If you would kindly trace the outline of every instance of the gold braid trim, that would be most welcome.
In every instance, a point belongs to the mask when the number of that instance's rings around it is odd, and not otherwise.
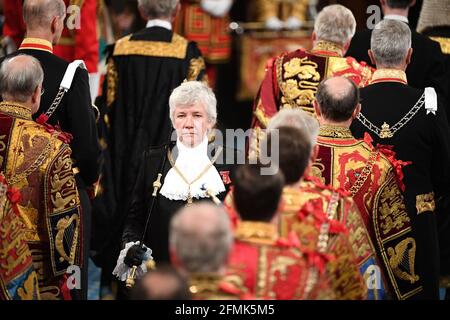
[[[171,42],[146,41],[140,40],[131,40],[131,36],[124,37],[116,42],[113,56],[134,55],[174,58],[183,59],[186,57],[188,42],[185,38],[175,33],[174,32]]]
[[[107,70],[107,106],[110,107],[114,102],[116,98],[116,95],[118,83],[118,74],[117,69],[113,60],[114,59],[110,59],[108,63]]]
[[[429,193],[417,195],[416,198],[416,204],[417,214],[420,214],[429,211],[433,212],[435,211],[435,207],[434,192]]]
[[[348,139],[354,138],[349,128],[336,126],[324,125],[319,127],[319,136],[335,138]]]
[[[189,81],[196,81],[202,70],[205,70],[206,66],[203,57],[200,57],[196,58],[191,58],[190,62],[187,79]]]
[[[238,225],[235,234],[236,239],[243,241],[264,244],[273,244],[276,240],[278,236],[276,230],[276,226],[270,223],[249,221],[241,221]]]

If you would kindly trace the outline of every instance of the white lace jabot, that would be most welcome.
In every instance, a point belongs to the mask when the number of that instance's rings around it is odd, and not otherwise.
[[[215,195],[225,191],[225,187],[220,175],[214,165],[211,165],[211,161],[208,156],[208,140],[206,136],[201,144],[193,148],[187,147],[178,140],[176,146],[178,152],[178,156],[175,162],[175,166],[183,175],[188,182],[191,183],[190,187],[175,169],[171,168],[167,174],[160,192],[163,196],[171,200],[188,200],[189,194],[193,198],[199,199],[208,197],[202,187],[203,185]],[[191,182],[201,175],[201,177],[193,183]],[[208,166],[210,166],[208,170],[202,174]]]

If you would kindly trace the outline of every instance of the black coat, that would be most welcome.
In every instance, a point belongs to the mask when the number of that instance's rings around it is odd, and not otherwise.
[[[450,130],[446,117],[445,110],[439,105],[436,115],[426,113],[424,107],[405,125],[390,138],[382,139],[370,131],[358,120],[354,120],[351,129],[355,137],[362,138],[365,132],[369,132],[374,140],[374,145],[379,143],[387,145],[393,145],[398,159],[413,162],[404,168],[405,198],[407,208],[416,237],[417,245],[417,263],[424,276],[424,298],[437,298],[437,294],[439,274],[439,247],[437,237],[436,214],[449,215],[448,209],[444,209],[440,206],[441,200],[447,198],[450,194]],[[362,114],[379,129],[385,122],[392,126],[405,116],[423,94],[423,90],[416,89],[400,83],[390,82],[383,82],[373,84],[361,89],[362,107]],[[416,206],[416,196],[432,192],[435,194],[436,208],[434,212],[429,211],[418,214]],[[440,244],[446,246],[450,244]]]
[[[75,161],[75,166],[79,168],[81,178],[84,184],[88,186],[91,185],[98,180],[100,167],[100,150],[96,125],[95,112],[93,108],[90,94],[88,73],[85,69],[77,68],[71,87],[64,97],[59,106],[47,122],[52,125],[59,125],[63,131],[72,134],[73,140],[69,143],[72,150],[72,157]],[[33,56],[40,62],[44,72],[44,79],[43,84],[44,92],[41,98],[41,103],[38,112],[32,116],[35,119],[48,110],[57,94],[59,89],[59,86],[69,63],[53,54],[45,51],[32,49],[20,49],[14,54],[25,54]]]
[[[426,87],[434,87],[443,99],[448,101],[448,79],[446,75],[445,58],[441,51],[439,44],[425,36],[418,33],[414,30],[411,30],[412,44],[413,51],[410,65],[407,68],[406,72],[409,85],[415,88],[422,89]],[[345,56],[350,56],[359,61],[365,61],[370,65],[375,67],[371,62],[368,53],[370,46],[372,31],[367,29],[356,33]]]
[[[161,183],[164,184],[164,179],[171,167],[170,161],[168,160],[166,147],[151,148],[143,153],[140,164],[136,182],[133,189],[130,207],[124,228],[122,239],[123,247],[127,242],[134,241],[140,241],[143,234],[150,204],[151,193],[153,192],[153,183],[156,179],[160,170],[163,161],[165,161],[162,172],[162,178]],[[186,205],[186,201],[178,201],[170,200],[159,194],[151,214],[144,242],[153,251],[152,255],[157,263],[166,262],[170,262],[168,247],[170,221],[177,210]],[[226,190],[217,196],[222,202],[225,197],[229,189],[235,165],[224,161],[232,155],[236,159],[236,150],[224,147],[221,155],[214,164],[215,167],[223,179]],[[208,153],[212,158],[218,150],[218,146],[211,143],[208,147]],[[228,182],[227,176],[231,179]]]

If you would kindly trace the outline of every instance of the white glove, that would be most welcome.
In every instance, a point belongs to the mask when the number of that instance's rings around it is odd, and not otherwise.
[[[122,281],[126,281],[130,274],[132,269],[125,264],[124,260],[129,249],[131,247],[134,245],[139,244],[139,240],[135,242],[130,242],[126,244],[124,249],[120,252],[115,269],[113,270],[112,274],[117,276],[118,279]],[[137,268],[136,277],[138,279],[144,276],[147,271],[146,262],[151,259],[153,259],[151,255],[152,250],[144,245],[144,247],[146,250],[142,264]]]
[[[229,11],[230,10],[233,3],[233,0],[201,0],[200,7],[206,12],[216,17],[224,17]]]
[[[284,25],[286,29],[294,30],[299,29],[302,25],[302,21],[295,17],[291,16],[286,21]]]
[[[281,30],[283,27],[283,22],[279,19],[276,17],[271,17],[265,21],[265,25],[267,29],[274,30]]]

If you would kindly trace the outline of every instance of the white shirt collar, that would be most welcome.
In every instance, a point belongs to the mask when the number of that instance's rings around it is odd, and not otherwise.
[[[384,19],[389,20],[395,20],[403,22],[409,24],[409,21],[407,17],[400,15],[393,14],[389,14],[384,16]]]
[[[199,178],[189,186],[174,168],[171,168],[164,179],[164,183],[160,191],[161,195],[171,200],[180,200],[187,201],[189,194],[193,198],[199,199],[209,197],[203,189],[203,185],[215,195],[217,195],[226,190],[221,177],[215,166],[211,165],[211,161],[208,156],[208,138],[205,136],[204,140],[198,146],[191,148],[184,145],[177,139],[176,151],[174,147],[174,153],[178,150],[178,155],[174,164],[177,168],[189,182]],[[209,166],[210,166],[206,172],[202,172]]]
[[[164,28],[170,30],[172,30],[172,25],[169,21],[158,19],[152,19],[147,21],[146,28],[154,27],[156,26]]]

